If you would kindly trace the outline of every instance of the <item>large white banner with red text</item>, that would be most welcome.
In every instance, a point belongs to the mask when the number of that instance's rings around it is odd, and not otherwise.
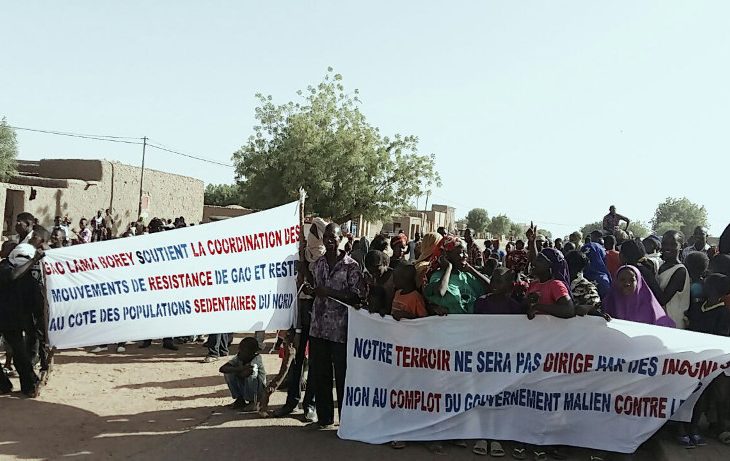
[[[115,343],[125,341],[215,333],[284,329],[291,327],[296,304],[296,267],[300,232],[299,203],[295,202],[277,208],[223,221],[140,236],[49,250],[43,262],[49,309],[49,340],[52,347],[65,348]]]
[[[631,453],[673,416],[686,420],[701,389],[730,366],[730,338],[726,338],[618,320],[607,322],[598,316],[565,320],[543,315],[530,320],[523,316],[458,315],[398,321],[350,309],[346,387],[339,437],[371,443],[463,439],[513,440],[539,445],[567,445]]]

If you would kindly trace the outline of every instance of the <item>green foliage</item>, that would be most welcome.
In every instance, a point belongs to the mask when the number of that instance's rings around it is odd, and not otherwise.
[[[467,227],[474,229],[476,233],[480,234],[485,233],[490,222],[487,211],[482,208],[477,208],[470,210],[466,217]]]
[[[493,217],[488,227],[489,232],[495,236],[508,235],[512,225],[512,221],[504,214]]]
[[[241,205],[241,193],[238,184],[207,184],[204,195],[204,204],[209,205],[222,206],[237,205]]]
[[[0,181],[5,181],[17,173],[17,164],[16,160],[18,152],[16,135],[14,130],[8,126],[6,119],[3,117],[0,121]]]
[[[676,231],[682,228],[683,223],[679,221],[668,221],[659,223],[659,225],[654,227],[654,233],[660,237],[666,232],[670,230]],[[692,235],[692,231],[691,233],[688,235]],[[683,234],[686,236],[689,234]]]
[[[629,228],[629,231],[633,233],[634,237],[640,238],[644,238],[651,235],[652,231],[650,226],[646,222],[638,221],[631,221]]]
[[[523,225],[516,223],[512,222],[510,226],[509,235],[516,240],[518,239],[522,239],[525,237],[525,233],[526,229]]]
[[[553,236],[551,231],[544,229],[538,229],[538,234],[544,235],[546,239],[551,240],[553,239]]]
[[[441,184],[435,168],[433,155],[419,154],[417,137],[397,134],[391,137],[381,135],[378,129],[367,122],[359,107],[358,91],[347,93],[340,76],[330,68],[321,83],[298,92],[301,102],[291,102],[281,105],[274,105],[271,96],[256,95],[260,103],[254,112],[257,122],[252,137],[233,155],[236,168],[236,179],[240,182],[243,204],[252,208],[265,209],[297,199],[302,186],[308,193],[307,206],[315,214],[340,220],[362,214],[367,220],[383,219],[403,210],[416,197]]]
[[[603,224],[602,220],[596,222],[587,224],[580,228],[580,231],[583,236],[587,236],[588,235],[592,232],[596,230],[602,230],[603,228]],[[632,225],[633,227],[633,222]],[[622,228],[623,230],[623,225]]]
[[[693,231],[696,226],[707,226],[708,219],[705,207],[693,203],[684,197],[678,199],[670,197],[658,205],[651,223],[655,232],[660,235],[667,230],[679,230],[686,236],[692,235]]]

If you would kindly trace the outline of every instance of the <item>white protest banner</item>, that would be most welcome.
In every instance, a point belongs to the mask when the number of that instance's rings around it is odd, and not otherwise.
[[[296,306],[296,267],[300,234],[299,201],[280,207],[218,222],[140,236],[49,250],[43,262],[49,308],[49,343],[59,349],[146,339],[200,334],[285,329],[291,326]]]
[[[689,397],[708,384],[712,378],[730,369],[730,338],[726,338],[625,321],[590,317],[565,320],[543,315],[530,320],[523,316],[455,315],[399,322],[350,308],[345,395],[339,437],[371,443],[460,439],[514,440],[538,445],[569,445],[627,453],[633,452],[680,408],[694,405]]]

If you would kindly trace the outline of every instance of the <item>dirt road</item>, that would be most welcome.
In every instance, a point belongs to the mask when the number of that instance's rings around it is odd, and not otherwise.
[[[423,445],[415,444],[399,452],[387,446],[375,446],[338,439],[335,431],[312,431],[296,418],[262,419],[254,414],[242,414],[225,408],[231,401],[227,388],[217,371],[222,362],[201,364],[206,349],[196,344],[181,345],[179,352],[166,351],[157,343],[147,350],[130,343],[125,353],[105,352],[96,355],[79,349],[57,353],[51,379],[38,399],[20,399],[17,393],[0,397],[1,428],[0,433],[0,459],[141,460],[217,459],[278,460],[325,459],[372,460],[486,459],[472,454],[470,449],[446,447],[448,457],[431,454]],[[278,371],[279,356],[266,354],[265,363],[269,372]],[[652,460],[650,446],[637,455],[625,459]],[[286,394],[277,391],[272,400],[273,407],[283,404]],[[590,459],[586,451],[575,450],[571,459]]]

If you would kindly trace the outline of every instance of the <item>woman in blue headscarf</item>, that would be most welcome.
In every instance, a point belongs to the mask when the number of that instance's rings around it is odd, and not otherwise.
[[[600,245],[594,242],[589,242],[584,245],[581,250],[588,257],[588,264],[584,270],[583,274],[585,278],[594,283],[598,288],[599,294],[602,300],[610,293],[612,280],[606,264],[606,253],[604,248]]]

